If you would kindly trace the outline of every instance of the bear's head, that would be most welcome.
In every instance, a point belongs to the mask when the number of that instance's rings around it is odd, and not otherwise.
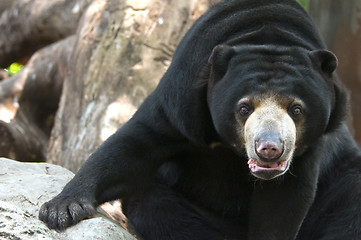
[[[337,60],[334,54],[326,50],[318,50],[310,51],[303,48],[295,47],[265,46],[254,45],[230,47],[221,45],[214,49],[208,61],[210,72],[208,83],[207,101],[214,127],[222,141],[234,149],[238,154],[246,156],[251,173],[258,178],[266,180],[272,179],[284,174],[289,168],[295,156],[300,156],[321,138],[325,134],[332,131],[338,127],[346,114],[347,95],[343,86],[334,72],[337,65]]]

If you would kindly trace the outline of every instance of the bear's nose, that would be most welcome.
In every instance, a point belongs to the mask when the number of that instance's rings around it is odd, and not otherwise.
[[[283,143],[280,139],[275,137],[276,138],[272,138],[260,139],[255,141],[256,154],[262,159],[260,160],[268,161],[272,161],[277,159],[282,155],[283,151]]]

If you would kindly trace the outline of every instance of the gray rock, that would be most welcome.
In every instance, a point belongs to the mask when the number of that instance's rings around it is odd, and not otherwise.
[[[38,212],[42,204],[58,194],[64,186],[75,174],[59,166],[45,163],[24,163],[2,158],[0,158],[0,239],[20,240],[35,239],[69,239],[73,240],[92,239],[108,239],[135,240],[135,238],[116,223],[111,220],[106,218],[99,214],[91,219],[85,220],[61,233],[48,229],[45,224],[38,219]]]
[[[27,212],[8,202],[0,201],[0,239],[8,239],[15,240],[20,239],[24,240],[37,239],[57,239],[59,234],[50,230]]]

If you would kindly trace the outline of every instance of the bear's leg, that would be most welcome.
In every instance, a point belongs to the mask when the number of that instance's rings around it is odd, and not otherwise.
[[[303,224],[299,234],[297,240],[315,239],[320,240],[332,240],[345,239],[356,240],[361,239],[361,206],[360,202],[361,196],[361,178],[360,174],[357,170],[350,168],[345,168],[347,172],[351,169],[350,173],[341,172],[337,172],[338,175],[327,176],[327,181],[323,181],[319,188],[319,193]]]
[[[88,159],[70,182],[66,185],[61,193],[51,200],[43,204],[39,212],[39,219],[46,223],[49,228],[62,231],[68,227],[73,225],[84,219],[94,215],[96,207],[103,202],[121,198],[132,192],[149,185],[156,170],[171,157],[185,149],[189,148],[189,143],[169,126],[166,120],[162,119],[161,115],[155,111],[151,111],[149,105],[153,103],[149,100],[148,105],[144,104],[139,110],[135,116],[125,124],[114,134],[105,141]],[[156,128],[148,119],[152,119],[157,122]]]
[[[134,226],[136,231],[146,240],[183,240],[187,239],[208,240],[221,240],[225,239],[224,233],[212,226],[212,222],[196,210],[191,203],[179,194],[173,191],[167,186],[159,184],[154,184],[146,191],[132,196],[123,200],[122,204],[124,213],[127,217],[130,223]]]

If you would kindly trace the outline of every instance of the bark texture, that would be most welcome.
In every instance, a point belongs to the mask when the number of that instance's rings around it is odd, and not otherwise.
[[[15,118],[9,123],[0,122],[0,134],[4,137],[0,141],[0,155],[26,161],[46,161],[64,166],[75,172],[95,149],[108,137],[130,118],[142,102],[153,90],[170,63],[174,51],[179,41],[192,24],[208,7],[218,1],[204,0],[167,1],[159,0],[56,0],[44,1],[17,0],[2,2],[0,6],[0,31],[8,34],[7,41],[0,35],[0,65],[5,66],[14,61],[20,61],[36,51],[22,72],[0,83],[0,111],[6,113],[8,122],[16,112]]]
[[[5,156],[24,161],[46,161],[46,149],[53,125],[54,117],[57,110],[62,88],[64,76],[69,54],[74,41],[74,37],[70,37],[47,47],[34,54],[25,68],[19,74],[0,82],[0,112],[3,114],[11,115],[17,110],[15,118],[9,124],[0,120],[0,156]]]
[[[76,31],[79,19],[84,11],[91,2],[91,0],[49,0],[45,1],[41,0],[1,0],[0,5],[0,58],[0,67],[6,67],[13,62],[18,61],[31,55],[37,50],[47,45],[71,35]]]

